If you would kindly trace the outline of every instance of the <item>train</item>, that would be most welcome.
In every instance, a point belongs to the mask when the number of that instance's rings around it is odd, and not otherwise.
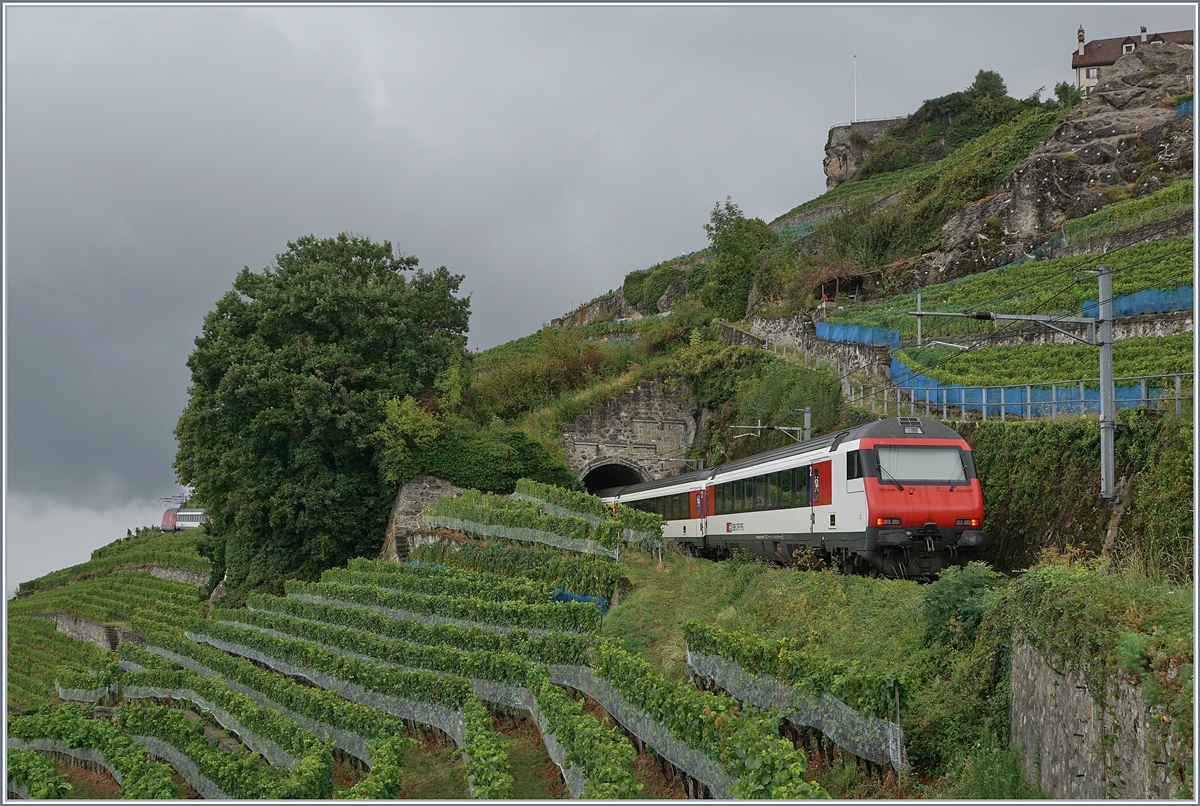
[[[165,532],[170,531],[179,531],[196,528],[210,522],[203,509],[185,506],[169,508],[164,512],[160,529]]]
[[[628,506],[662,515],[665,535],[691,553],[719,560],[742,550],[781,564],[832,567],[847,573],[930,580],[945,568],[978,559],[990,540],[983,528],[983,498],[970,447],[956,432],[940,422],[917,417],[896,417],[865,424],[723,464],[655,481],[596,491],[608,508]]]

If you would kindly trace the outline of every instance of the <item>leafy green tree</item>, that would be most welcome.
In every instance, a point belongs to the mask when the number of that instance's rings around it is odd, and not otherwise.
[[[285,577],[315,578],[321,570],[375,550],[387,518],[393,490],[378,469],[377,445],[370,438],[385,423],[386,401],[427,393],[445,369],[463,359],[470,301],[456,296],[462,278],[441,267],[431,272],[417,270],[417,258],[395,254],[389,241],[377,244],[364,237],[344,234],[331,238],[302,237],[260,273],[245,268],[206,318],[188,363],[193,378],[188,403],[176,427],[178,450],[175,466],[180,482],[193,488],[196,500],[207,509],[224,538],[229,592],[260,588],[279,590]]]
[[[739,208],[727,197],[724,206],[717,202],[710,216],[710,223],[704,227],[709,239],[714,259],[709,269],[707,281],[701,293],[701,300],[728,321],[744,318],[750,290],[757,267],[760,249],[777,244],[777,237],[761,219],[746,219]]]
[[[1065,109],[1071,108],[1078,104],[1082,101],[1082,92],[1079,88],[1072,84],[1066,81],[1055,84],[1054,91],[1059,107]]]

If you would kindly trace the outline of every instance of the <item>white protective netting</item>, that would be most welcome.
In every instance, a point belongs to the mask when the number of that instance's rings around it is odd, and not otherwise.
[[[585,520],[594,525],[604,522],[606,518],[565,508],[536,497],[514,492],[508,498],[535,504],[550,513],[563,517],[575,517]],[[624,542],[637,545],[648,550],[661,550],[661,537],[651,533],[636,531],[630,528],[625,528],[622,533]]]
[[[514,627],[421,613],[383,606],[342,600],[317,595],[298,593],[290,593],[287,598],[294,599],[302,602],[354,608],[368,609],[399,620],[413,620],[428,626],[448,625],[469,628],[478,628],[497,633],[507,633],[513,631]],[[542,637],[549,635],[554,631],[541,628],[519,628],[531,635]],[[578,634],[588,634],[584,632],[564,629],[560,631]]]
[[[147,747],[151,754],[167,762],[199,794],[205,799],[216,799],[227,800],[231,798],[216,783],[202,773],[190,758],[169,743],[157,737],[130,735],[131,740]]]
[[[608,557],[615,560],[619,558],[619,551],[602,546],[599,542],[588,539],[571,538],[544,531],[529,528],[482,524],[461,519],[442,516],[426,515],[422,517],[427,527],[442,528],[485,536],[496,537],[523,542],[531,542],[544,544],[570,551]]]
[[[617,721],[651,747],[660,755],[707,787],[715,799],[729,799],[732,787],[738,782],[725,772],[720,762],[692,748],[672,735],[667,728],[627,701],[613,686],[584,666],[550,665],[549,670],[551,679],[554,683],[582,691],[598,703]]]
[[[483,700],[519,710],[527,711],[536,721],[550,755],[562,772],[564,780],[577,798],[582,794],[585,780],[582,771],[575,767],[567,767],[565,763],[565,751],[549,731],[544,719],[538,710],[534,696],[522,686],[496,681],[471,678],[468,682],[475,693]],[[374,657],[331,645],[314,642],[317,646],[343,656],[404,671],[420,671],[420,669],[378,660]],[[294,638],[295,636],[271,629],[235,622],[226,622],[238,627],[257,630],[279,638]]]
[[[14,784],[9,780],[6,784],[6,788],[8,793],[16,795],[21,799],[30,799],[27,788],[23,785]]]
[[[123,785],[122,776],[107,761],[104,756],[99,750],[92,748],[69,748],[65,742],[49,738],[42,738],[27,740],[11,737],[7,737],[7,748],[46,752],[60,753],[81,760],[97,764],[106,769],[119,784]]]
[[[206,635],[186,632],[185,636],[190,640],[209,645],[228,653],[241,656],[265,665],[283,674],[306,679],[320,687],[337,693],[345,699],[374,707],[401,718],[438,728],[452,738],[460,748],[464,746],[465,736],[465,724],[461,711],[433,704],[380,693],[317,671],[297,666],[275,658],[250,647],[220,640]]]
[[[59,698],[64,701],[89,702],[93,703],[100,702],[115,693],[115,686],[111,684],[95,689],[64,688],[55,680],[55,688]]]
[[[369,740],[357,733],[322,722],[303,715],[275,702],[257,690],[235,681],[226,680],[222,674],[191,658],[160,647],[147,646],[147,650],[170,660],[177,665],[190,670],[205,678],[222,680],[234,691],[246,696],[259,705],[278,711],[312,732],[324,741],[332,742],[338,748],[361,760],[370,767],[372,763],[369,752]]]
[[[881,765],[890,765],[900,773],[909,771],[903,750],[904,738],[900,724],[859,712],[827,692],[815,694],[798,690],[774,677],[748,672],[737,663],[717,655],[710,655],[694,651],[689,648],[687,652],[687,664],[697,676],[709,678],[735,698],[750,703],[763,710],[778,708],[785,712],[787,720],[797,726],[815,728],[840,747],[859,757]]]
[[[547,512],[563,517],[575,517],[585,520],[594,525],[601,523],[606,519],[604,517],[569,509],[530,495],[515,492],[507,496],[512,500],[532,503],[539,506]]]
[[[191,689],[178,689],[155,686],[124,686],[123,693],[127,699],[152,699],[165,698],[188,701],[211,713],[221,727],[238,736],[243,743],[252,750],[262,755],[271,765],[294,770],[299,766],[300,760],[286,751],[271,739],[259,735],[241,725],[235,717],[224,709]]]
[[[185,632],[185,637],[194,642],[207,644],[228,653],[248,658],[286,675],[303,678],[326,690],[333,691],[345,699],[375,708],[397,717],[437,728],[448,735],[458,746],[465,762],[469,765],[469,758],[465,748],[466,725],[461,711],[423,702],[377,692],[323,673],[290,664],[254,649],[201,634]],[[474,791],[473,780],[468,775],[468,786]]]

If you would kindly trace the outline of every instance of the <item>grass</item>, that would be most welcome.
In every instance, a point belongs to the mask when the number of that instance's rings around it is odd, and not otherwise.
[[[634,588],[605,615],[601,634],[622,639],[627,649],[643,656],[671,679],[686,680],[686,653],[681,626],[693,617],[724,627],[752,632],[771,638],[788,637],[798,641],[801,649],[832,658],[858,662],[867,667],[893,668],[907,666],[920,653],[922,625],[918,584],[912,582],[877,580],[779,568],[756,562],[713,562],[664,551],[663,565],[652,558],[630,552],[621,563]],[[879,635],[888,635],[891,640],[881,645]]]
[[[495,712],[494,723],[497,731],[503,737],[513,773],[513,799],[526,800],[571,799],[558,767],[549,756],[535,722],[523,714],[510,714]]]
[[[1194,251],[1192,235],[1137,244],[1103,256],[1095,254],[1013,264],[921,289],[923,311],[962,312],[976,309],[1009,314],[1061,314],[1080,317],[1084,301],[1097,299],[1097,280],[1083,272],[1105,262],[1113,266],[1113,294],[1119,296],[1147,289],[1172,289],[1191,282]],[[825,321],[900,330],[902,340],[916,337],[917,317],[907,314],[917,309],[915,291],[829,315]],[[923,325],[925,338],[968,333],[989,332],[997,328],[994,322],[962,318],[932,318]]]
[[[404,751],[401,767],[403,784],[399,799],[411,799],[439,801],[469,799],[469,791],[461,754],[455,744],[447,738],[437,737],[430,731],[422,731],[412,735],[422,742],[418,749],[408,749]]]

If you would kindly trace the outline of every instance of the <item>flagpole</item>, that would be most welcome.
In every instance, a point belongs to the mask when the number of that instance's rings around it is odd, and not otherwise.
[[[852,122],[857,120],[857,78],[856,53],[853,57],[854,71],[854,110]]]

